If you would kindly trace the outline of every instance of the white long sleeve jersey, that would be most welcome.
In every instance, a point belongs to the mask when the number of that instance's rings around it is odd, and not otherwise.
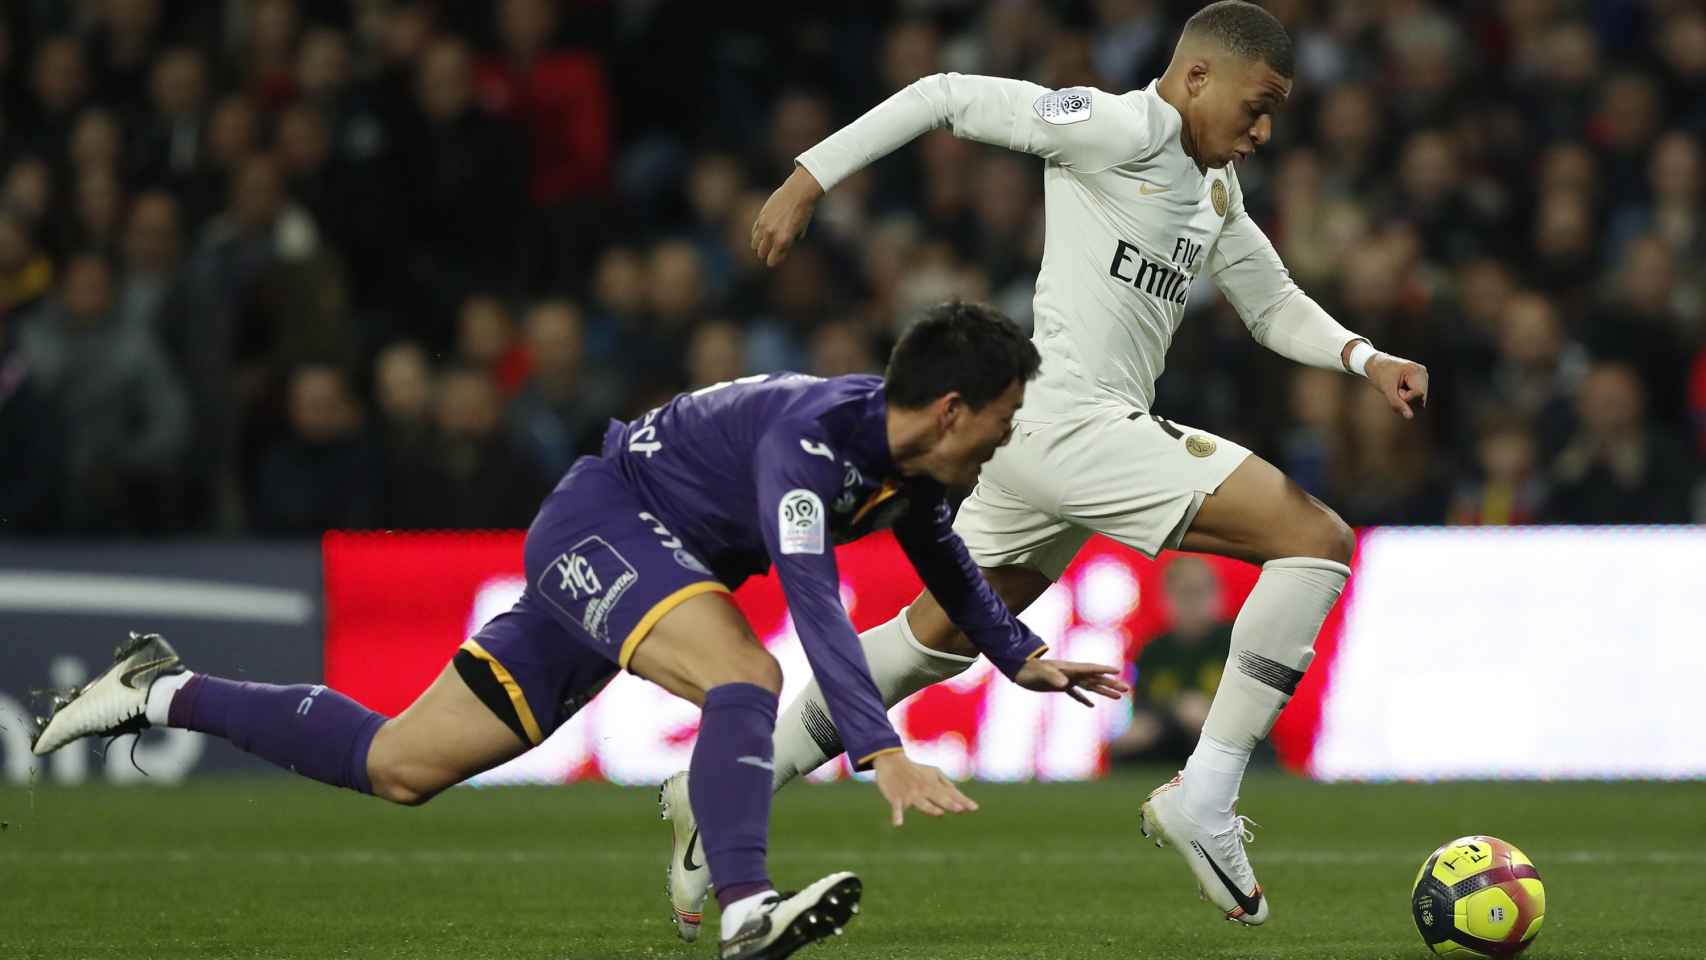
[[[1025,81],[947,73],[920,79],[797,158],[826,190],[854,172],[930,129],[946,125],[957,136],[1043,157],[1046,242],[1034,300],[1035,340],[1043,357],[1042,372],[1028,391],[1023,417],[1042,418],[1096,399],[1109,399],[1147,411],[1193,280],[1205,267],[1259,342],[1302,363],[1338,368],[1341,348],[1354,338],[1297,289],[1272,245],[1246,212],[1240,187],[1232,168],[1200,170],[1180,143],[1182,117],[1158,92],[1158,83],[1119,96],[1088,88],[1052,90]]]

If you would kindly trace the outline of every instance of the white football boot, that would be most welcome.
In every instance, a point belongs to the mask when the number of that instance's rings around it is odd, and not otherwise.
[[[682,771],[665,780],[658,791],[661,819],[671,823],[673,830],[673,847],[666,873],[667,888],[677,933],[683,941],[692,942],[697,939],[703,918],[703,907],[712,886],[695,818],[689,800],[687,771]]]
[[[1142,807],[1141,832],[1159,847],[1171,845],[1186,861],[1197,880],[1201,895],[1223,911],[1227,919],[1249,925],[1262,925],[1269,917],[1269,903],[1256,879],[1244,848],[1245,843],[1253,840],[1246,817],[1234,816],[1217,830],[1199,824],[1184,810],[1181,775],[1153,791]]]
[[[777,894],[752,910],[732,936],[720,942],[719,960],[782,960],[804,946],[821,939],[842,933],[844,927],[859,911],[862,883],[852,872],[838,872],[821,879],[796,894]]]
[[[35,756],[44,756],[77,739],[96,735],[112,737],[138,732],[149,727],[145,712],[149,690],[154,680],[164,675],[180,673],[185,669],[174,649],[158,634],[141,635],[131,632],[130,641],[116,650],[112,666],[81,689],[57,694],[54,699],[52,713],[41,726],[32,745]]]

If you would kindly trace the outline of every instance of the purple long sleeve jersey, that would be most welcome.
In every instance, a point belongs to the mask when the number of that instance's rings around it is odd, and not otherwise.
[[[613,423],[604,440],[603,456],[618,466],[643,501],[730,589],[774,563],[806,655],[849,755],[858,769],[867,769],[876,755],[900,747],[841,599],[833,547],[881,529],[890,529],[927,587],[953,621],[1002,672],[1011,678],[1026,660],[1043,652],[1047,646],[1009,612],[994,594],[952,528],[953,509],[943,486],[927,477],[901,477],[889,449],[882,378],[866,374],[823,379],[788,373],[748,377],[686,393],[630,423]]]

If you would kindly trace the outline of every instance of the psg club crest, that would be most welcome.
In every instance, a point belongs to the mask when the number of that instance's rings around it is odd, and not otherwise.
[[[1228,195],[1224,180],[1215,179],[1211,189],[1211,200],[1216,214],[1223,217],[1226,215],[1228,207]]]

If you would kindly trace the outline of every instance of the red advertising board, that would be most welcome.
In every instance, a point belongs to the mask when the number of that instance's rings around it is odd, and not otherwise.
[[[490,616],[507,607],[522,588],[520,533],[335,533],[324,540],[326,616],[325,682],[384,713],[399,713],[436,676],[460,642]],[[1121,728],[1128,704],[1112,702],[1089,712],[1067,700],[1021,692],[982,663],[964,676],[921,693],[895,710],[896,726],[917,754],[957,775],[1005,779],[1075,779],[1104,771],[1103,743]],[[1062,656],[1099,661],[1130,660],[1169,623],[1161,577],[1170,557],[1155,563],[1099,537],[1089,543],[1056,587],[1024,617]],[[567,780],[591,775],[636,780],[672,771],[693,739],[694,717],[659,700],[668,696],[631,677],[623,677],[531,757],[514,779]],[[838,549],[844,599],[855,626],[862,630],[887,620],[918,594],[920,583],[891,538],[880,534]],[[1315,666],[1274,732],[1276,749],[1287,766],[1304,769],[1319,719],[1321,693],[1330,674],[1338,614],[1323,631]],[[772,576],[752,578],[735,596],[758,635],[782,660],[790,691],[804,682],[804,664],[779,586]],[[1220,578],[1224,616],[1234,616],[1260,572],[1246,563],[1206,558]],[[578,725],[605,732],[597,737],[570,730]]]

